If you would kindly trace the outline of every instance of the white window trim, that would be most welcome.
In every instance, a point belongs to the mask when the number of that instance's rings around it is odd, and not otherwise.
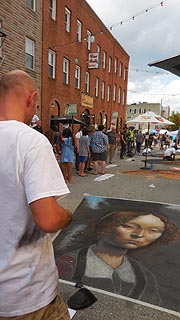
[[[112,59],[113,58],[109,57],[108,66],[108,72],[111,73]]]
[[[118,61],[117,57],[115,57],[114,64],[114,70],[115,74],[117,74],[118,66]]]
[[[82,41],[82,25],[81,21],[77,19],[77,41],[80,42]]]
[[[119,67],[119,76],[122,77],[122,71],[123,67],[122,62],[120,62]]]
[[[69,83],[69,60],[65,58],[64,57],[63,64],[63,72],[64,76],[63,80],[64,84],[68,85]]]
[[[49,48],[48,55],[48,66],[51,66],[53,71],[52,73],[52,77],[51,74],[50,76],[48,71],[48,76],[51,78],[55,79],[55,71],[56,57],[56,53],[50,49]],[[52,58],[53,56],[53,59],[52,64],[50,60],[50,54]]]
[[[80,71],[81,71],[79,66],[76,66],[75,69],[75,87],[76,89],[80,89]],[[77,81],[77,86],[76,84]]]
[[[71,17],[71,13],[70,11],[66,6],[65,8],[65,28],[66,32],[68,32],[69,34],[70,30]]]
[[[97,45],[97,53],[100,53],[101,49],[99,45]]]
[[[25,52],[27,56],[28,55],[32,57],[32,67],[28,66],[26,62],[26,67],[30,69],[34,70],[35,64],[35,42],[29,38],[27,37],[26,38]],[[32,47],[29,51],[28,45],[28,41],[31,46],[32,44]],[[31,50],[32,48],[32,52]]]
[[[118,102],[120,105],[121,101],[121,87],[119,87],[118,90]]]
[[[95,97],[98,97],[99,91],[98,93],[99,89],[99,78],[96,77],[95,82]]]
[[[106,53],[107,52],[103,51],[103,69],[107,68],[106,67]]]
[[[92,34],[88,29],[87,32],[87,49],[90,50],[91,50],[91,38]]]
[[[113,102],[117,101],[116,100],[116,84],[114,84],[113,89]]]
[[[30,9],[34,11],[36,10],[36,2],[35,1],[37,0],[33,0],[33,4],[32,7],[28,5],[28,1],[26,1],[27,7]]]
[[[124,81],[128,80],[127,79],[127,69],[128,68],[124,67]]]
[[[101,94],[101,99],[104,100],[105,94],[105,83],[106,82],[102,81]]]
[[[56,20],[56,0],[52,0],[52,7],[48,8],[50,9],[50,15],[53,20]]]
[[[91,73],[87,72],[85,74],[85,89],[86,93],[89,93],[90,83],[90,74]]]
[[[110,85],[108,85],[107,90],[107,102],[111,101],[110,100],[110,92],[111,90]]]

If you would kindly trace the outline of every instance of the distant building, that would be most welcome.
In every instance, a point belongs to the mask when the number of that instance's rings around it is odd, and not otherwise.
[[[138,102],[140,103],[135,103],[127,105],[126,108],[126,121],[132,120],[133,119],[137,117],[138,115],[146,113],[147,111],[151,111],[157,114],[158,115],[165,117],[163,118],[168,118],[170,114],[170,107],[168,106],[163,107],[161,103],[152,103],[142,102],[144,103]],[[146,129],[146,125],[141,124],[137,124],[139,125],[136,125],[137,129],[141,128],[142,130],[145,129]],[[154,128],[159,126],[157,125],[153,125],[152,123],[151,128]]]

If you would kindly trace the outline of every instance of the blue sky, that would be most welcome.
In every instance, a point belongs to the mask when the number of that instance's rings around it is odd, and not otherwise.
[[[112,27],[111,33],[125,49],[130,56],[128,94],[127,103],[150,102],[158,102],[165,106],[169,105],[172,111],[176,111],[180,112],[180,78],[162,69],[152,67],[148,67],[148,63],[180,54],[180,43],[179,39],[180,21],[180,0],[165,0],[161,6],[161,1],[143,0],[86,0],[99,17],[108,28]],[[130,17],[130,20],[121,24],[119,23],[125,20]],[[143,13],[138,15],[141,11]],[[134,15],[134,21],[132,18]]]

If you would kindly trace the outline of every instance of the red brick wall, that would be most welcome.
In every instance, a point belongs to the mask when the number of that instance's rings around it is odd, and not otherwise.
[[[126,111],[126,98],[124,105],[118,104],[117,99],[118,94],[116,91],[116,102],[112,101],[113,84],[116,83],[117,87],[121,87],[127,94],[127,80],[125,81],[119,77],[119,69],[117,75],[114,72],[114,60],[112,65],[111,74],[108,73],[108,57],[110,56],[114,59],[115,55],[118,59],[118,68],[120,60],[128,70],[129,56],[116,40],[112,36],[108,30],[84,0],[65,0],[57,1],[57,8],[56,21],[51,20],[49,12],[49,0],[44,0],[43,15],[43,62],[42,85],[42,118],[45,128],[48,128],[50,123],[50,105],[53,99],[59,103],[60,109],[60,115],[64,114],[66,104],[78,104],[78,113],[78,119],[86,107],[81,106],[81,93],[85,88],[85,72],[89,70],[90,76],[90,95],[94,97],[95,89],[95,78],[99,77],[99,97],[94,99],[94,105],[93,109],[89,109],[90,113],[95,114],[95,122],[97,122],[98,113],[103,111],[108,117],[108,125],[110,127],[112,112],[118,112],[118,116],[125,121]],[[95,36],[95,41],[92,45],[91,52],[96,52],[97,44],[101,47],[101,62],[100,69],[88,70],[87,66],[88,52],[85,41],[87,29]],[[48,66],[47,62],[48,56],[48,47],[56,52],[56,79],[48,78]],[[70,85],[63,85],[63,59],[64,57],[70,60]],[[78,57],[78,64],[81,68],[81,85],[80,90],[74,88],[75,60]],[[71,12],[71,33],[66,33],[64,25],[64,9],[66,6]],[[82,42],[78,43],[76,39],[76,22],[78,18],[82,23]],[[102,60],[103,50],[107,52],[106,71],[102,67]],[[101,99],[101,82],[105,80],[105,100]],[[107,102],[107,84],[111,84],[111,101]]]

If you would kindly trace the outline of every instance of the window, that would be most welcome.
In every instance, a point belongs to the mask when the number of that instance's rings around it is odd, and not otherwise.
[[[69,9],[67,8],[65,8],[65,30],[68,32],[70,32],[70,27],[71,13]]]
[[[122,71],[123,67],[121,62],[120,61],[119,68],[119,76],[122,77]]]
[[[124,67],[124,79],[126,82],[127,78],[127,69],[128,68]]]
[[[86,72],[85,75],[85,92],[88,93],[89,93],[89,88],[90,80],[90,76],[89,72]]]
[[[107,90],[107,100],[109,103],[110,99],[110,93],[111,89],[110,85],[108,85]]]
[[[107,52],[103,51],[103,69],[107,68],[106,67],[106,53]]]
[[[130,113],[135,114],[136,114],[136,109],[130,109]]]
[[[34,55],[35,55],[34,53],[35,49],[34,51],[35,46],[34,41],[30,40],[32,39],[26,38],[25,51],[26,49],[26,67],[32,69],[34,69]]]
[[[81,67],[77,66],[75,68],[75,87],[76,89],[80,89],[80,68]]]
[[[109,57],[108,68],[108,72],[111,73],[111,71],[112,59],[113,58]]]
[[[77,21],[77,41],[80,42],[82,41],[82,24],[78,19]]]
[[[56,20],[56,0],[50,0],[50,9],[49,7],[50,11],[50,17],[54,20]]]
[[[126,96],[126,92],[127,91],[123,90],[122,104],[123,105],[125,105]],[[134,113],[136,113],[136,109],[134,109]]]
[[[114,84],[113,89],[113,100],[115,103],[116,99],[116,84]]]
[[[146,109],[142,108],[139,109],[139,114],[143,114],[146,113]]]
[[[49,50],[48,55],[48,76],[52,78],[55,78],[55,52],[51,50]]]
[[[99,45],[97,45],[97,53],[100,53],[101,50]]]
[[[106,82],[102,81],[101,95],[102,100],[104,100],[105,92],[105,83]]]
[[[31,10],[35,11],[35,0],[26,0],[27,8],[28,6]]]
[[[120,105],[121,101],[121,90],[122,90],[120,86],[118,89],[118,102]]]
[[[95,82],[95,97],[98,97],[99,83],[99,78],[96,77]]]
[[[118,69],[117,71],[118,67],[118,60],[115,56],[114,65],[114,71],[116,75],[117,73]]]
[[[68,83],[69,85],[69,60],[68,60],[64,58],[63,63],[63,83],[67,85]]]
[[[89,51],[91,48],[91,36],[92,36],[90,31],[88,29],[87,32],[87,47]]]

